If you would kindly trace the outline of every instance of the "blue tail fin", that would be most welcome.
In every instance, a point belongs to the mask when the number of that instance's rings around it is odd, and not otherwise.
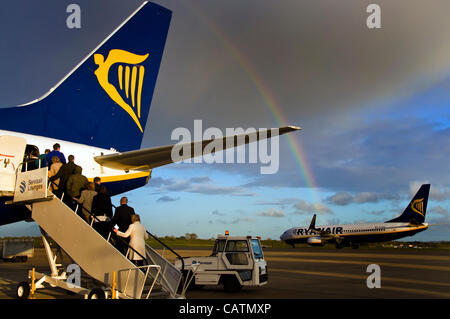
[[[140,147],[147,120],[171,18],[171,11],[152,3],[145,3],[136,11],[83,61],[48,93],[38,100],[19,107],[0,109],[1,129],[54,138],[108,149],[112,147],[120,151],[134,150]]]
[[[428,199],[430,188],[430,184],[423,184],[418,191],[409,204],[400,216],[386,222],[404,222],[409,223],[420,224],[424,222],[426,213]]]

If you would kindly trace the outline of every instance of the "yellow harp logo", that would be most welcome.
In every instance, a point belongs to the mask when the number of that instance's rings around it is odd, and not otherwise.
[[[411,204],[411,209],[415,212],[423,216],[424,216],[423,211],[423,202],[424,198],[420,199],[418,199],[413,201]]]
[[[94,54],[94,62],[99,66],[94,73],[95,73],[99,83],[111,99],[124,109],[132,118],[143,134],[143,130],[139,120],[141,116],[141,94],[145,68],[137,65],[146,60],[149,54],[141,55],[134,54],[120,49],[111,49],[105,61],[104,55],[98,54]],[[108,77],[111,66],[116,63],[120,63],[118,67],[117,77],[118,75],[119,90],[109,82]],[[131,99],[131,107],[129,101],[127,103],[119,92],[125,91],[126,100]],[[131,78],[130,77],[130,65],[132,65]],[[128,64],[124,68],[123,64]]]

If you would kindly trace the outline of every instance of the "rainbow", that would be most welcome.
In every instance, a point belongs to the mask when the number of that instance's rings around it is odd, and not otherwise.
[[[263,99],[266,106],[274,118],[278,126],[292,125],[286,121],[286,117],[283,115],[282,108],[276,99],[270,88],[264,82],[249,59],[245,56],[231,40],[220,28],[197,8],[191,3],[187,8],[193,12],[198,19],[208,26],[209,30],[219,39],[240,65],[248,76]],[[317,191],[318,187],[309,164],[305,153],[301,145],[300,140],[294,138],[295,134],[289,134],[285,135],[287,139],[289,147],[294,156],[296,163],[307,186],[312,193],[316,209],[318,208],[321,201]]]

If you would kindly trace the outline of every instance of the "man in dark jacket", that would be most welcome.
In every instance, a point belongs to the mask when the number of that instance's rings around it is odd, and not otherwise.
[[[112,226],[116,225],[119,227],[119,231],[126,232],[131,223],[131,216],[135,214],[134,209],[127,205],[128,201],[127,197],[122,197],[120,201],[120,206],[116,208],[114,216],[112,219],[111,224]],[[116,248],[124,254],[126,254],[128,247],[123,244],[120,239],[115,242],[117,243]],[[122,238],[122,240],[129,242],[129,238]]]
[[[94,219],[94,228],[106,239],[111,230],[111,223],[110,221],[112,217],[112,205],[110,196],[108,194],[106,187],[102,186],[98,194],[93,197],[92,206],[92,213],[98,217]]]
[[[60,179],[57,196],[61,197],[62,193],[67,191],[66,190],[66,185],[68,180],[72,174],[74,174],[75,170],[77,166],[74,162],[75,159],[73,155],[69,155],[68,160],[70,161],[69,162],[61,166],[61,167],[57,174],[51,177],[50,176],[50,181],[54,181],[58,179],[59,178]]]
[[[99,177],[95,177],[94,179],[94,183],[95,189],[94,189],[98,194],[102,185],[101,184],[101,178]]]
[[[66,185],[67,195],[73,198],[79,198],[82,190],[86,189],[88,183],[88,179],[83,175],[82,174],[82,167],[78,166],[76,166],[76,167],[73,174],[71,175],[67,181]]]
[[[53,151],[50,152],[46,154],[46,162],[48,166],[49,170],[52,163],[52,160],[53,156],[57,156],[60,160],[61,163],[66,164],[66,160],[64,155],[61,151],[60,153],[60,144],[57,143],[53,145]]]

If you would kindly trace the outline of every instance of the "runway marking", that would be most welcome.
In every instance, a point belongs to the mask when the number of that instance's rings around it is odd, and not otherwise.
[[[269,251],[271,252],[264,252],[265,257],[266,256],[313,256],[318,257],[322,256],[337,257],[365,257],[369,258],[373,257],[380,258],[405,259],[435,260],[438,261],[450,261],[450,256],[423,255],[408,255],[396,254],[360,253],[354,253],[356,254],[348,253],[340,253],[318,252],[320,253],[312,252],[275,252]]]
[[[371,262],[367,261],[360,261],[340,260],[318,259],[289,258],[287,257],[269,257],[265,259],[268,261],[293,262],[319,263],[349,264],[360,265],[367,265],[371,263],[375,263],[381,266],[394,267],[406,268],[417,269],[433,270],[442,271],[450,271],[450,267],[446,266],[423,265],[411,264],[405,264],[375,261]]]
[[[450,284],[436,282],[432,282],[416,280],[403,279],[399,278],[387,277],[382,277],[382,284],[380,289],[391,290],[395,291],[408,292],[416,294],[422,294],[435,296],[439,297],[450,298],[450,293],[434,291],[420,289],[406,288],[397,287],[391,286],[387,286],[383,285],[383,281],[392,281],[408,283],[421,284],[437,285],[450,286]],[[365,283],[367,277],[365,276],[347,274],[337,273],[324,272],[308,271],[299,270],[281,269],[270,269],[268,273],[273,272],[293,273],[309,275],[323,276],[328,277],[332,277],[361,280]],[[289,278],[292,279],[299,279],[297,278]]]

